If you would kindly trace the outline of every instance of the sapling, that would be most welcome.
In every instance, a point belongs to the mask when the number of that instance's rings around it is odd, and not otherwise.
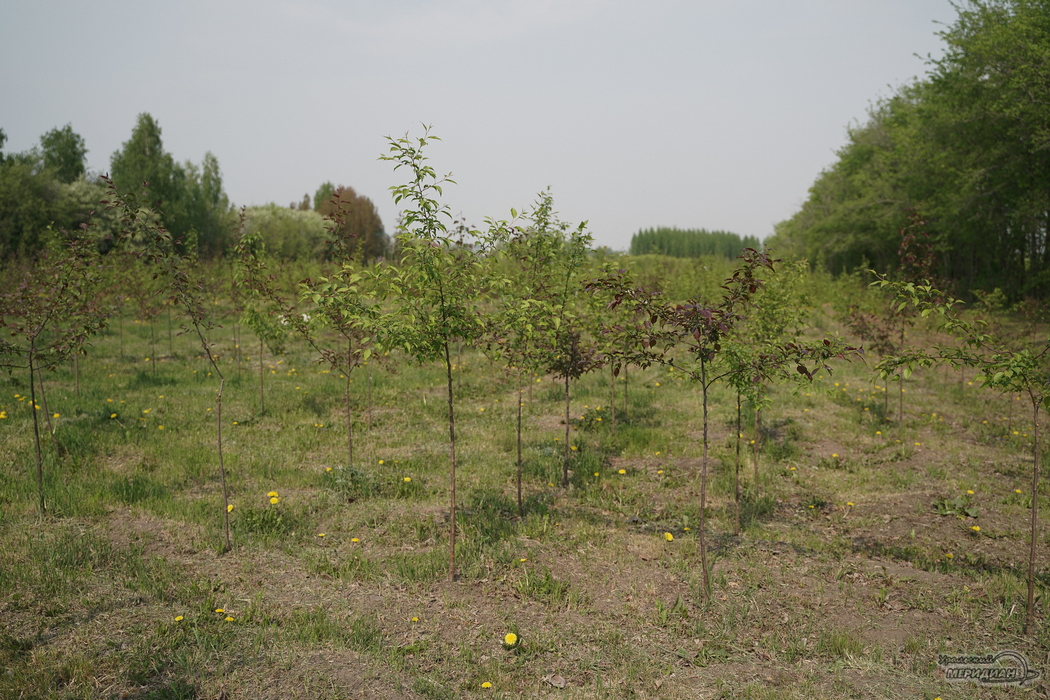
[[[126,252],[132,260],[141,259],[156,270],[156,277],[166,283],[167,299],[178,306],[189,320],[190,328],[183,326],[180,333],[192,332],[219,380],[216,399],[217,447],[222,490],[225,543],[224,552],[228,552],[232,547],[230,535],[229,516],[230,507],[222,447],[222,402],[225,379],[214,356],[208,336],[215,326],[205,311],[206,307],[201,291],[203,287],[195,246],[183,246],[159,223],[160,217],[155,210],[141,206],[139,202],[145,200],[145,192],[139,197],[131,193],[121,194],[107,179],[108,206],[117,212],[124,232],[140,234],[143,241],[141,250]]]
[[[408,183],[391,187],[395,204],[406,204],[408,208],[402,211],[396,238],[401,257],[399,266],[383,265],[373,270],[374,283],[386,296],[386,305],[374,320],[377,342],[385,347],[399,347],[419,362],[442,361],[446,372],[450,464],[449,579],[455,576],[456,497],[456,441],[451,343],[460,338],[471,343],[483,330],[479,307],[482,292],[487,286],[487,273],[483,261],[489,242],[480,238],[477,245],[458,245],[449,233],[450,210],[437,200],[445,184],[452,182],[448,176],[439,177],[423,153],[428,143],[436,139],[427,128],[420,138],[388,138],[389,150],[381,159],[394,163],[394,171],[405,169],[410,178]]]
[[[1039,439],[1039,415],[1042,408],[1050,409],[1050,339],[1011,346],[986,331],[982,323],[965,321],[958,312],[959,301],[942,292],[930,283],[892,282],[880,276],[874,285],[888,290],[899,305],[907,305],[923,318],[933,317],[943,321],[943,329],[958,341],[953,345],[938,345],[931,352],[923,348],[906,348],[899,354],[885,358],[875,369],[884,377],[899,371],[906,376],[915,369],[947,362],[958,368],[963,366],[977,368],[978,374],[975,380],[983,387],[1027,395],[1031,405],[1033,425],[1033,466],[1031,488],[1031,508],[1027,611],[1023,631],[1028,635],[1034,622],[1035,553],[1038,532],[1037,521],[1041,449]]]
[[[35,265],[24,270],[11,287],[0,293],[0,327],[7,331],[0,340],[0,365],[28,370],[30,382],[30,407],[33,419],[39,510],[45,511],[43,472],[36,388],[42,370],[52,369],[82,348],[86,339],[103,329],[108,312],[101,300],[102,268],[95,242],[85,233],[70,234],[62,230],[58,235],[57,245],[42,253]],[[59,446],[53,430],[49,429],[57,450]]]

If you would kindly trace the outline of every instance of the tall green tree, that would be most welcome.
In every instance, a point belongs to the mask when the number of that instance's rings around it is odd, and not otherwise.
[[[56,128],[49,131],[41,137],[41,144],[44,166],[53,171],[59,181],[68,184],[84,176],[86,171],[85,162],[87,149],[83,138],[72,130],[71,124],[66,124],[62,129]]]

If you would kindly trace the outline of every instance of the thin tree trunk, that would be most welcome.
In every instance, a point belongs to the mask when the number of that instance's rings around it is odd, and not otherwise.
[[[569,460],[570,404],[569,377],[567,371],[565,377],[565,441],[564,450],[563,477],[562,484],[566,488],[569,484],[568,470]]]
[[[155,317],[151,317],[151,357],[150,357],[154,379],[156,377],[156,360],[155,337]]]
[[[75,387],[75,394],[78,398],[80,396],[79,385],[79,353],[74,351],[73,358],[74,369]]]
[[[759,460],[758,456],[759,438],[759,407],[756,399],[754,418],[753,435],[752,445],[753,449],[753,456],[754,478],[756,489],[760,490],[759,477]]]
[[[265,410],[264,403],[264,378],[263,355],[263,342],[260,337],[259,346],[260,348],[259,355],[260,385],[260,416],[264,414]]]
[[[221,418],[222,402],[222,398],[225,380],[224,378],[220,378],[220,386],[217,397],[217,441],[221,479],[224,499],[224,506],[223,510],[224,518],[225,538],[226,542],[224,552],[229,552],[232,548],[230,536],[229,513],[229,499],[223,458],[222,445],[222,422]]]
[[[735,498],[735,517],[734,534],[739,536],[740,526],[740,456],[742,431],[741,410],[741,393],[738,388],[737,395],[736,447],[735,474],[735,484],[734,488]]]
[[[701,479],[700,546],[702,570],[705,593],[705,600],[709,601],[711,596],[711,590],[707,563],[705,531],[706,523],[706,486],[708,451],[708,398],[707,393],[708,387],[706,379],[706,365],[705,361],[701,355],[701,379],[703,399],[703,453]]]
[[[615,387],[616,375],[615,371],[611,366],[610,370],[611,376],[611,382],[610,386],[611,390],[611,401],[610,405],[611,413],[611,435],[615,436],[616,423],[615,400]]]
[[[43,373],[38,368],[37,379],[40,388],[42,409],[43,409],[50,437],[59,457],[62,455],[62,449],[56,438],[54,428],[52,423],[51,416],[46,399],[46,395],[43,377]],[[36,410],[34,401],[34,414]]]
[[[352,362],[352,339],[348,339],[348,366],[346,374],[346,392],[345,396],[346,404],[347,435],[348,439],[348,467],[352,467],[353,461],[353,446],[351,420],[351,411],[350,390]]]
[[[367,411],[367,426],[369,431],[371,431],[372,425],[372,362],[367,363],[368,369],[367,402],[368,402]],[[374,441],[372,441],[373,447],[374,450]]]
[[[174,356],[173,348],[172,327],[170,304],[167,309],[168,338],[169,342],[169,356],[172,357]]]
[[[120,358],[122,362],[124,359],[124,345],[123,322],[123,318],[122,314],[118,308],[118,326],[119,330],[120,352]]]
[[[522,412],[523,396],[522,381],[523,373],[519,371],[518,378],[518,398],[517,421],[517,494],[519,517],[524,518],[524,513],[522,495]]]
[[[1040,458],[1039,433],[1038,428],[1040,402],[1033,400],[1034,436],[1034,459],[1032,485],[1031,530],[1030,557],[1029,561],[1027,613],[1023,633],[1027,635],[1031,630],[1034,620],[1034,566],[1036,550],[1037,530],[1037,506]]]
[[[29,363],[31,378],[31,403],[30,407],[32,411],[36,454],[39,507],[41,513],[45,512],[45,505],[43,489],[42,468],[42,460],[35,394],[35,386],[36,382],[35,371],[35,339],[31,341],[29,359]]]
[[[904,391],[903,386],[903,373],[899,371],[898,376],[900,385],[899,396],[899,441],[903,447],[904,442],[903,427],[904,420],[903,403],[903,395]]]
[[[445,359],[447,378],[449,421],[450,449],[450,551],[449,580],[453,580],[455,575],[456,501],[456,466],[455,451],[454,404],[453,380],[448,342],[446,340],[443,344]]]

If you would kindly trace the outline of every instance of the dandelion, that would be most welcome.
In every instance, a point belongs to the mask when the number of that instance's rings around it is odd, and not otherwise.
[[[951,559],[953,558],[953,554],[950,552],[948,553],[946,553],[945,556],[947,559]]]
[[[847,502],[847,506],[849,507],[853,507],[855,504],[852,502]]]
[[[233,504],[228,504],[227,507],[227,513],[232,512],[233,508],[234,508]]]
[[[274,497],[278,497],[279,494],[275,491],[271,491],[267,493],[267,496],[272,498]]]
[[[921,446],[921,443],[916,441],[915,446]]]
[[[975,525],[971,527],[971,530],[976,533],[979,533],[980,531],[980,527],[977,525]]]
[[[158,427],[159,430],[163,430],[165,426],[161,425],[159,426]]]
[[[621,469],[617,471],[619,475],[624,475],[626,474],[626,470],[625,469]]]
[[[1020,495],[1021,493],[1022,495],[1022,490],[1020,489],[1015,489],[1015,493]]]
[[[792,466],[789,469],[789,471],[795,471],[796,469],[796,467]]]
[[[837,453],[833,453],[832,456],[832,458],[838,458],[838,454]]]
[[[691,529],[691,528],[687,526],[683,528],[685,532],[686,531],[690,531]]]
[[[660,386],[660,383],[659,382],[655,382],[655,386]]]
[[[352,544],[353,543],[360,543],[360,539],[356,537],[355,537],[351,539]]]
[[[505,635],[504,640],[504,644],[509,647],[517,644],[518,640],[518,636],[512,632],[510,632]]]
[[[406,476],[403,480],[405,483],[409,483],[411,482],[411,478]]]
[[[326,533],[321,532],[323,533],[317,533],[317,537],[322,538],[324,538]]]
[[[418,619],[418,617],[413,616],[411,620],[413,623],[420,621]]]
[[[183,620],[184,619],[183,616],[179,615],[180,616],[176,616],[174,619],[175,622],[179,622]]]
[[[331,472],[332,470],[332,468],[331,467],[327,467],[326,470],[326,472]]]
[[[520,563],[523,563],[527,561],[527,558],[525,557],[523,557],[519,559]]]
[[[380,459],[378,463],[381,465],[385,464],[384,463],[384,460],[382,459]]]
[[[967,494],[970,495],[974,495],[974,491],[972,490],[967,490]]]
[[[58,413],[54,413],[53,416],[53,418],[57,418],[56,419],[60,417],[60,414]]]
[[[492,686],[491,682],[486,681],[481,684],[481,687],[485,689],[491,688]]]
[[[275,496],[270,498],[270,503],[271,505],[275,505],[279,502],[279,498]]]
[[[573,445],[569,448],[573,451],[577,451],[577,446]]]
[[[215,611],[217,613],[224,613],[225,611],[224,609],[220,607],[221,608],[216,608]]]
[[[594,472],[593,476],[597,477],[599,476],[599,472]]]
[[[662,475],[664,473],[663,470],[658,470],[657,473],[657,475]]]
[[[668,532],[664,532],[664,537],[667,542],[670,542],[674,540],[672,533]]]
[[[227,616],[225,619],[226,622],[234,622],[234,618],[231,616]]]
[[[881,430],[877,430],[876,433],[876,435],[882,435],[882,431]]]
[[[151,410],[152,409],[144,409],[143,412],[144,414],[148,414]]]

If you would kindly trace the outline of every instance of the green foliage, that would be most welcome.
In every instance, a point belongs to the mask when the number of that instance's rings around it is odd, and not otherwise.
[[[391,251],[389,239],[374,203],[368,198],[355,192],[351,187],[340,186],[333,189],[327,198],[322,200],[314,209],[327,219],[330,223],[333,250],[327,252],[341,261],[351,258],[366,262],[387,256]],[[325,183],[318,192],[315,199],[330,187],[331,183]]]
[[[931,59],[928,79],[905,87],[873,107],[866,123],[850,129],[848,142],[838,153],[838,160],[818,177],[800,211],[778,226],[770,245],[820,263],[836,273],[852,270],[866,258],[882,273],[896,269],[897,231],[905,225],[910,208],[919,207],[926,216],[942,270],[960,292],[1000,287],[1012,301],[1026,294],[1045,298],[1050,292],[1050,263],[1045,213],[1050,206],[1050,85],[1045,71],[1050,51],[1050,16],[1044,4],[1019,0],[970,0],[959,4],[957,22],[940,33],[948,48],[941,59]]]
[[[246,210],[244,225],[245,232],[258,238],[272,255],[282,260],[322,260],[326,252],[328,233],[323,216],[315,211],[292,210],[272,203],[266,205],[250,207]]]
[[[631,255],[660,254],[680,258],[696,258],[704,256],[716,256],[731,260],[735,259],[747,248],[757,248],[760,244],[759,240],[752,236],[744,236],[724,231],[709,231],[705,229],[684,229],[659,227],[639,231],[633,235],[629,249]]]
[[[85,159],[87,151],[83,138],[72,130],[70,123],[60,129],[54,128],[41,137],[41,144],[44,166],[54,172],[55,176],[60,182],[68,184],[84,176],[85,172]]]
[[[120,195],[148,193],[139,204],[157,211],[162,225],[180,245],[188,245],[208,256],[220,253],[230,244],[234,224],[229,201],[223,189],[221,172],[217,160],[209,151],[199,167],[189,161],[179,164],[164,149],[159,124],[147,113],[141,113],[130,138],[111,157],[112,184]]]

